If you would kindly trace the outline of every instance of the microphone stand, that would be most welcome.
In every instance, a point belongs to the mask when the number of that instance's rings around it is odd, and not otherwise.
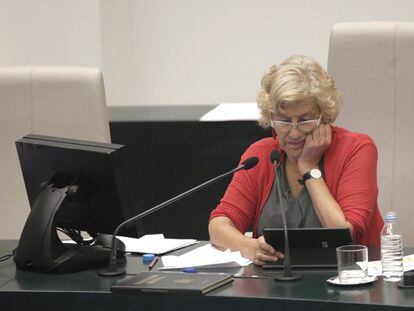
[[[282,218],[284,233],[285,248],[284,251],[284,270],[283,274],[278,274],[273,277],[275,281],[296,281],[302,279],[302,275],[296,273],[292,273],[291,266],[290,250],[288,234],[286,217],[285,212],[282,196],[281,189],[279,174],[278,162],[277,158],[273,160],[275,174],[275,178],[278,196],[282,213]]]
[[[135,216],[121,223],[115,230],[112,237],[111,251],[110,254],[108,268],[102,271],[98,271],[98,275],[108,277],[119,276],[125,274],[125,268],[117,266],[116,247],[116,237],[120,230],[157,211],[162,208],[175,202],[205,187],[229,175],[241,170],[245,169],[249,169],[255,166],[258,161],[258,157],[253,157],[255,158],[250,158],[245,161],[239,166],[232,170],[207,181],[189,190],[166,201]]]

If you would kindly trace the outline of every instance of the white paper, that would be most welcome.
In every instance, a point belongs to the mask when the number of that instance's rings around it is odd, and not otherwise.
[[[158,255],[187,246],[192,245],[198,243],[198,241],[194,239],[173,239],[165,238],[163,234],[149,234],[151,235],[146,235],[138,239],[129,237],[119,236],[117,237],[125,244],[126,248],[126,252],[139,253],[150,253]]]
[[[184,254],[179,256],[167,255],[162,257],[163,268],[160,268],[160,270],[165,269],[175,269],[179,268],[200,267],[211,267],[215,266],[226,267],[234,267],[245,266],[251,263],[252,261],[241,256],[240,252],[231,252],[230,250],[222,251],[209,244],[202,246],[197,248]]]
[[[252,120],[257,121],[260,116],[260,111],[256,103],[222,103],[201,117],[199,121],[221,121],[248,120]]]
[[[381,276],[382,274],[382,265],[381,261],[372,261],[368,262],[368,275],[371,276]],[[406,271],[413,270],[414,268],[414,254],[410,254],[412,255],[404,256],[403,259],[403,268],[404,272]]]

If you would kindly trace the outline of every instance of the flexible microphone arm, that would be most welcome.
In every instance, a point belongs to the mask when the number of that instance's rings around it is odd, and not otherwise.
[[[115,247],[116,243],[116,237],[120,230],[157,211],[207,186],[238,171],[243,170],[248,170],[254,167],[259,161],[257,157],[252,157],[245,160],[241,165],[230,171],[209,180],[193,188],[162,203],[139,214],[121,223],[115,230],[112,237],[111,249],[108,268],[105,270],[97,272],[99,276],[117,276],[125,274],[125,270],[121,267],[117,267],[116,262],[117,264],[116,249]]]
[[[298,280],[302,278],[302,276],[297,274],[292,274],[291,267],[291,262],[289,242],[286,217],[284,206],[284,202],[282,196],[282,191],[280,183],[280,177],[278,163],[280,159],[280,153],[276,149],[272,151],[270,159],[274,166],[275,178],[278,196],[279,201],[281,210],[284,233],[285,250],[284,248],[284,271],[283,275],[275,275],[273,279],[280,281],[294,281]]]

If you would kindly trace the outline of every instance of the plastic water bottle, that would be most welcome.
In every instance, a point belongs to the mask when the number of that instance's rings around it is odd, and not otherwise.
[[[401,232],[399,230],[397,222],[397,216],[395,212],[388,212],[385,217],[385,223],[383,228],[381,232],[381,248],[382,270],[382,276],[384,281],[388,281],[395,282],[401,280],[403,276],[403,244]]]

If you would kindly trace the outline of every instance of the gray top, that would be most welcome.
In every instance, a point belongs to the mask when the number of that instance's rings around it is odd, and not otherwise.
[[[281,174],[280,176],[282,192],[282,199],[284,202],[287,225],[288,228],[311,228],[322,227],[314,209],[311,199],[306,187],[305,185],[300,191],[297,198],[292,195],[288,184],[286,170],[285,157],[283,157],[281,165]],[[277,193],[276,180],[275,178],[274,184],[268,198],[264,204],[258,225],[257,236],[261,236],[264,228],[283,228],[283,224],[281,212],[281,207]]]

